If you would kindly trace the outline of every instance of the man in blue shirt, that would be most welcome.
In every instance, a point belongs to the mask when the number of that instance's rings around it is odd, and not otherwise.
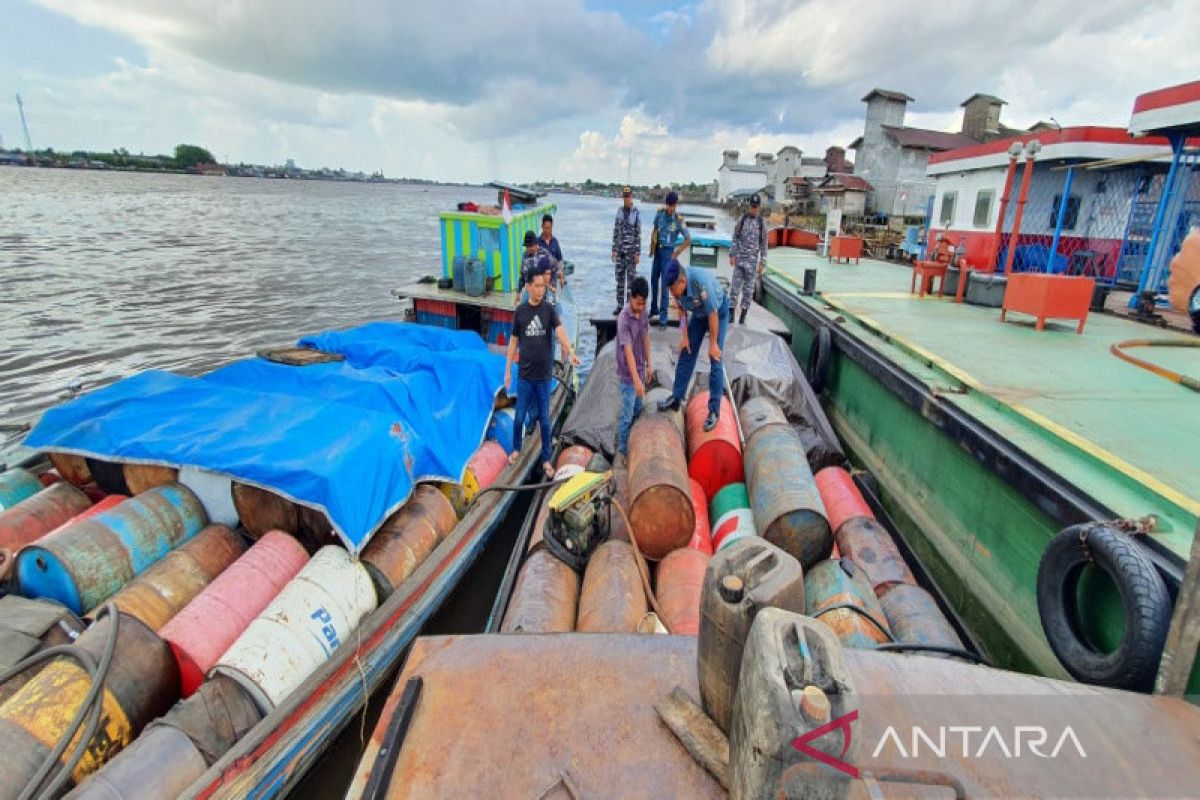
[[[650,248],[653,261],[651,273],[651,308],[649,313],[651,324],[666,325],[668,320],[669,300],[667,296],[669,285],[664,279],[660,288],[660,278],[668,262],[676,258],[690,245],[691,237],[686,225],[677,211],[678,197],[676,191],[670,191],[665,198],[666,206],[658,210],[654,220]]]
[[[659,411],[677,410],[684,400],[704,336],[708,335],[710,364],[708,413],[704,425],[704,431],[711,431],[716,425],[719,418],[724,387],[723,349],[729,320],[729,298],[713,272],[703,269],[684,269],[675,258],[667,262],[662,279],[682,308],[680,349],[671,397],[658,403]]]
[[[558,240],[553,234],[553,217],[547,212],[542,218],[541,223],[542,233],[537,242],[538,249],[551,257],[553,264],[553,270],[548,286],[551,290],[557,290],[566,284],[565,276],[563,272],[563,256]]]

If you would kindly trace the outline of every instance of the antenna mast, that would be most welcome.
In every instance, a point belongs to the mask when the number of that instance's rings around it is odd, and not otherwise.
[[[16,102],[18,109],[24,135],[27,153],[33,153],[33,148],[24,110],[22,100],[19,94],[16,94]]]

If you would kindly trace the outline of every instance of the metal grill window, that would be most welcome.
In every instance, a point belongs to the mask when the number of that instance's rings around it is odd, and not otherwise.
[[[956,191],[943,193],[940,216],[941,225],[948,226],[953,222],[957,195]]]
[[[1079,196],[1073,194],[1068,197],[1064,217],[1063,230],[1074,230],[1077,224],[1081,204],[1081,200]],[[1057,217],[1057,210],[1062,200],[1062,195],[1060,194],[1054,197],[1053,205],[1051,211],[1049,226],[1052,230],[1056,225]]]
[[[987,228],[994,196],[994,190],[988,189],[986,190],[981,190],[977,193],[976,198],[973,221],[974,228]]]

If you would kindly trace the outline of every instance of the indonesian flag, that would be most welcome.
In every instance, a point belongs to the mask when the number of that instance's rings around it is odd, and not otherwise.
[[[502,210],[502,217],[506,225],[511,223],[512,219],[512,214],[510,196],[509,190],[505,189]]]

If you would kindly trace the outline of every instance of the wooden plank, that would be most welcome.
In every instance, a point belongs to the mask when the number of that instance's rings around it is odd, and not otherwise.
[[[1169,630],[1155,686],[1155,693],[1182,696],[1186,690],[1200,646],[1200,523],[1198,523],[1192,542],[1190,554],[1183,581],[1177,597],[1171,626]]]

